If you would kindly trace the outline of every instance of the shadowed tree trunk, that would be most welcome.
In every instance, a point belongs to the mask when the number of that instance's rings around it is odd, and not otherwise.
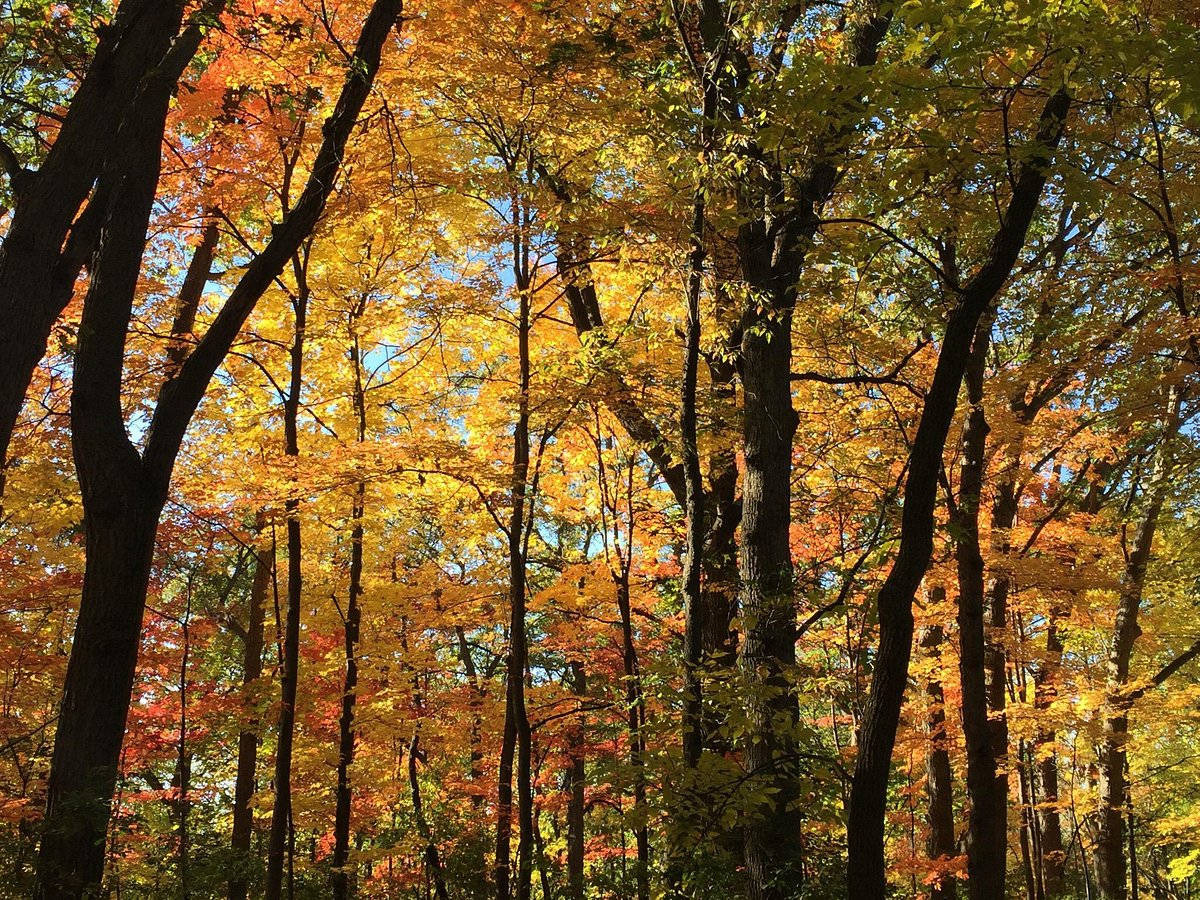
[[[161,388],[141,454],[127,435],[122,402],[122,377],[126,341],[136,295],[148,225],[156,191],[166,113],[174,84],[201,42],[203,28],[197,21],[184,29],[159,67],[160,77],[145,80],[134,102],[140,112],[127,117],[114,143],[122,149],[119,160],[107,164],[96,192],[108,197],[80,327],[72,391],[71,423],[76,464],[83,499],[86,561],[82,594],[51,761],[44,828],[37,866],[36,898],[74,900],[96,891],[103,873],[105,836],[140,640],[142,619],[158,521],[183,436],[211,380],[255,304],[318,221],[341,163],[344,147],[372,84],[384,43],[402,8],[400,0],[376,0],[365,22],[338,102],[324,129],[322,143],[312,163],[309,181],[294,209],[277,224],[263,252],[251,260],[208,330]]]
[[[962,688],[962,720],[967,749],[967,787],[970,808],[967,845],[968,865],[968,892],[972,900],[1004,900],[1007,846],[1007,798],[997,777],[997,754],[993,743],[994,735],[989,718],[989,682],[985,675],[988,664],[984,609],[985,593],[984,568],[979,539],[979,510],[984,476],[986,440],[989,429],[983,407],[984,373],[991,332],[991,313],[984,314],[977,328],[964,377],[970,406],[964,432],[958,503],[955,511],[959,600],[960,675]],[[999,662],[1003,674],[1003,655]]]
[[[274,772],[274,799],[268,843],[265,894],[266,900],[279,900],[283,890],[285,854],[290,858],[289,832],[292,814],[291,775],[298,681],[300,627],[303,593],[302,554],[302,535],[299,515],[300,499],[294,495],[286,499],[287,589],[284,631],[280,664],[281,700],[276,732],[277,745]],[[290,381],[284,404],[285,454],[294,461],[299,457],[298,432],[298,416],[303,385],[303,365],[309,289],[307,278],[308,246],[294,258],[292,264],[297,290],[292,299],[294,315],[294,336],[290,351]]]
[[[582,709],[578,715],[578,722],[572,726],[568,736],[570,753],[567,774],[568,807],[567,812],[567,862],[569,895],[572,900],[584,900],[586,888],[585,883],[585,790],[586,782],[585,759],[585,733]],[[587,692],[586,671],[579,662],[571,662],[572,679],[571,688],[582,704]]]
[[[913,630],[912,607],[916,591],[924,576],[933,550],[934,504],[945,445],[978,322],[1006,282],[1017,259],[1040,200],[1052,154],[1062,136],[1070,103],[1069,96],[1061,88],[1050,97],[1041,113],[1037,131],[983,265],[969,281],[954,291],[958,300],[950,314],[932,383],[926,396],[909,460],[898,554],[878,596],[879,644],[867,705],[864,712],[852,788],[848,833],[847,889],[851,900],[871,900],[885,895],[884,824],[892,752],[906,685]]]
[[[360,481],[356,484],[351,513],[351,553],[346,610],[344,616],[344,676],[339,728],[338,760],[335,810],[332,888],[335,900],[348,900],[352,891],[352,873],[348,869],[352,799],[350,771],[355,751],[355,710],[358,675],[357,648],[361,623],[360,597],[362,589],[365,483]],[[354,376],[352,400],[356,418],[356,437],[360,446],[366,439],[366,401],[361,351],[354,321],[363,314],[366,301],[365,296],[357,306],[350,322],[351,354]]]
[[[9,441],[33,373],[44,353],[52,327],[71,298],[78,274],[93,250],[112,188],[111,180],[93,194],[92,189],[105,166],[125,153],[134,152],[138,139],[122,120],[146,114],[146,107],[130,108],[143,78],[162,61],[181,26],[185,4],[176,0],[123,0],[109,24],[100,27],[94,56],[74,95],[53,144],[37,171],[19,169],[11,174],[12,218],[0,248],[0,469],[6,464]],[[163,79],[176,81],[184,68],[158,67]],[[86,213],[76,218],[91,193]]]
[[[944,860],[957,855],[953,801],[953,778],[947,746],[944,705],[945,699],[941,681],[933,676],[924,685],[930,708],[928,730],[930,746],[927,762],[928,806],[929,837],[927,851],[932,860]],[[925,629],[920,639],[921,646],[934,657],[939,653],[944,643],[944,631],[940,625],[933,625]],[[957,896],[957,880],[953,877],[940,879],[931,886],[930,900],[954,900]],[[938,607],[945,599],[945,589],[938,587],[931,591],[931,604]]]
[[[251,803],[255,792],[260,723],[255,715],[252,720],[244,724],[238,738],[237,766],[235,782],[231,847],[235,857],[228,887],[228,900],[246,900],[249,884],[249,872],[253,863],[251,849],[254,815]],[[262,656],[264,645],[264,620],[267,594],[272,574],[273,556],[261,543],[255,549],[255,569],[248,600],[247,622],[243,635],[243,692],[247,691],[262,674]],[[263,519],[260,515],[257,529],[260,541]],[[247,703],[253,707],[253,698],[246,696]]]

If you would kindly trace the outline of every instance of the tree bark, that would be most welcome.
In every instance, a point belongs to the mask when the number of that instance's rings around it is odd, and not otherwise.
[[[1180,412],[1181,397],[1177,388],[1171,387],[1144,506],[1127,555],[1119,593],[1111,646],[1107,662],[1107,696],[1102,741],[1098,760],[1100,805],[1095,850],[1098,886],[1102,900],[1127,900],[1127,882],[1125,816],[1128,803],[1127,766],[1128,715],[1132,700],[1127,694],[1132,652],[1141,631],[1138,621],[1147,571],[1159,517],[1170,489],[1173,466],[1173,445],[1181,423]]]
[[[281,702],[276,732],[277,744],[274,771],[274,799],[268,843],[265,894],[266,900],[279,900],[283,892],[285,855],[290,857],[288,838],[292,813],[291,775],[298,682],[300,627],[303,600],[302,533],[299,515],[300,499],[294,495],[286,499],[287,585],[286,605],[280,676]],[[303,386],[303,367],[309,287],[307,280],[308,251],[293,259],[293,271],[297,282],[293,305],[295,319],[293,341],[290,350],[290,381],[284,404],[285,454],[296,464],[299,457],[298,416]]]
[[[518,847],[516,900],[529,900],[532,881],[532,808],[531,733],[525,699],[525,677],[528,655],[526,628],[526,564],[525,555],[526,509],[530,452],[530,352],[531,308],[529,260],[522,227],[522,204],[513,198],[513,265],[518,307],[518,353],[519,379],[511,474],[511,506],[507,530],[510,581],[509,588],[510,611],[509,651],[506,672],[506,716],[500,766],[497,842],[495,865],[497,900],[507,900],[511,895],[509,884],[513,757],[515,751],[517,766]]]
[[[365,483],[360,481],[356,484],[351,513],[351,551],[347,605],[344,617],[344,671],[341,710],[339,718],[339,740],[335,813],[332,887],[335,900],[348,900],[352,892],[351,872],[347,870],[350,847],[352,792],[349,772],[355,754],[355,712],[358,671],[357,649],[361,625],[360,599],[362,591]],[[351,355],[354,377],[352,400],[356,418],[356,439],[361,446],[366,440],[366,401],[361,352],[354,322],[362,314],[365,304],[365,299],[358,304],[350,325]]]
[[[1043,109],[1027,162],[1022,165],[1007,208],[993,239],[985,262],[973,277],[957,291],[959,299],[949,318],[932,383],[926,397],[910,456],[898,554],[878,597],[880,638],[868,701],[864,712],[852,789],[848,833],[847,883],[850,900],[881,898],[885,895],[884,824],[891,759],[906,684],[913,629],[912,602],[932,555],[935,499],[945,443],[978,321],[1010,276],[1039,203],[1052,154],[1061,138],[1070,104],[1069,96],[1061,88],[1050,97]]]
[[[585,765],[585,731],[581,710],[578,724],[573,726],[568,736],[570,757],[567,772],[568,801],[567,816],[567,861],[569,896],[574,900],[584,900],[586,891],[585,880],[585,799],[586,776]],[[572,692],[581,699],[586,697],[587,685],[585,668],[579,663],[574,661],[571,665],[572,677]]]
[[[92,62],[77,89],[52,146],[37,172],[26,171],[10,186],[14,199],[12,219],[0,249],[0,469],[5,465],[11,436],[34,370],[45,352],[52,327],[70,299],[78,275],[93,247],[105,200],[102,194],[95,195],[88,214],[76,219],[106,163],[132,149],[126,138],[136,139],[122,121],[141,112],[129,109],[146,74],[161,62],[182,23],[184,3],[153,0],[123,0],[110,23],[101,28]]]
[[[378,69],[382,47],[402,8],[401,0],[376,0],[363,26],[349,72],[300,201],[275,230],[265,250],[251,262],[211,327],[161,390],[141,456],[126,433],[121,394],[125,345],[157,183],[166,113],[174,85],[199,46],[204,27],[198,21],[185,28],[133,100],[139,114],[125,117],[116,144],[122,152],[105,166],[96,195],[106,198],[79,334],[72,391],[71,423],[76,466],[83,496],[86,563],[81,601],[52,756],[35,891],[36,898],[80,898],[94,893],[103,875],[105,834],[133,682],[157,524],[184,433],[210,381],[254,305],[316,223],[338,172],[346,143]]]
[[[932,860],[943,861],[957,855],[953,801],[953,778],[948,751],[944,709],[945,699],[942,684],[938,678],[932,677],[924,685],[930,708],[927,727],[930,745],[927,763],[929,837],[927,851]],[[931,887],[929,900],[957,900],[957,878],[940,878]],[[932,655],[939,653],[944,641],[944,631],[940,625],[932,625],[925,630],[920,639],[921,646]],[[940,587],[933,590],[933,604],[937,605],[944,599],[945,591]]]
[[[977,328],[964,377],[970,406],[963,437],[963,450],[956,516],[956,551],[959,585],[960,674],[962,689],[962,721],[967,750],[967,786],[970,805],[967,848],[968,862],[968,892],[972,900],[1004,900],[1007,848],[1007,796],[1001,793],[997,775],[997,756],[989,714],[989,684],[984,672],[988,665],[984,617],[985,581],[979,534],[979,510],[984,476],[986,440],[989,429],[983,407],[985,365],[992,325],[989,313],[984,314]]]
[[[256,777],[259,736],[257,713],[239,732],[233,811],[231,846],[234,857],[228,888],[228,900],[246,900],[249,884],[249,873],[254,861],[250,855],[254,818],[252,801],[256,788]],[[264,625],[266,601],[274,563],[272,555],[261,544],[255,548],[255,570],[248,599],[247,620],[243,641],[243,691],[247,692],[262,673],[262,655],[264,647]],[[260,515],[258,526],[260,540],[263,521]],[[247,706],[254,707],[248,695],[244,701]]]

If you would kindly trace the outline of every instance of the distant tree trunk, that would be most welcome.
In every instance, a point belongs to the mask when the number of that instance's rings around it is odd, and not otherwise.
[[[567,771],[568,802],[567,815],[567,860],[569,895],[572,900],[585,900],[585,798],[586,777],[585,764],[585,732],[583,716],[581,711],[577,723],[573,725],[568,736],[570,754]],[[572,692],[583,701],[587,692],[586,671],[581,663],[573,662],[571,666],[572,678]]]
[[[188,742],[188,673],[191,651],[190,628],[192,586],[190,582],[187,588],[184,614],[180,622],[182,641],[178,686],[179,690],[180,709],[175,780],[176,796],[177,842],[176,853],[180,895],[183,900],[190,898],[190,838],[189,831],[190,803],[191,757]]]
[[[510,580],[509,595],[511,612],[506,680],[506,716],[500,766],[497,842],[495,865],[497,900],[507,900],[510,896],[509,879],[512,800],[512,763],[514,751],[517,761],[518,851],[516,900],[529,900],[532,881],[532,740],[525,699],[525,674],[527,666],[525,533],[530,449],[530,382],[531,280],[527,247],[522,226],[523,204],[513,198],[513,264],[518,306],[518,355],[519,379],[511,474],[511,506],[507,530]]]
[[[957,855],[953,801],[953,778],[947,746],[948,739],[945,726],[945,699],[942,685],[938,677],[932,677],[924,685],[930,709],[927,727],[930,745],[927,762],[928,817],[929,835],[927,851],[931,859],[944,861]],[[931,887],[929,900],[957,900],[957,878],[949,877],[937,880]],[[920,639],[921,646],[933,656],[939,653],[944,641],[943,627],[935,624],[925,629]],[[933,589],[933,604],[937,605],[944,599],[945,591],[939,587]]]
[[[648,818],[646,808],[645,743],[644,731],[645,705],[641,683],[641,678],[632,625],[628,570],[622,572],[617,584],[617,597],[622,629],[622,651],[625,687],[625,701],[630,765],[633,772],[633,791],[634,809],[638,822],[634,829],[637,858],[635,873],[638,900],[648,900],[650,851]]]
[[[958,501],[955,513],[959,591],[959,626],[963,729],[967,748],[967,785],[970,809],[968,836],[968,892],[972,900],[1004,900],[1007,839],[1006,797],[999,792],[996,755],[992,743],[993,733],[989,723],[987,686],[985,676],[987,650],[984,621],[984,564],[981,553],[978,522],[985,463],[986,438],[989,430],[983,407],[984,373],[991,329],[991,317],[985,313],[977,328],[965,374],[969,410],[964,434]]]
[[[294,494],[285,500],[287,547],[287,599],[280,674],[281,700],[277,728],[277,746],[274,773],[274,800],[268,844],[265,896],[268,900],[279,900],[283,891],[285,858],[291,856],[289,836],[292,810],[291,776],[298,679],[300,629],[303,596],[302,537],[299,514],[300,498]],[[284,404],[285,454],[295,460],[299,458],[298,417],[303,386],[303,368],[309,288],[307,278],[308,249],[293,258],[292,268],[296,283],[296,292],[293,298],[294,336],[290,351],[290,381]]]
[[[345,663],[341,709],[339,720],[339,743],[335,810],[332,888],[335,900],[348,900],[352,892],[351,873],[346,869],[349,857],[352,796],[350,770],[355,751],[355,730],[354,725],[358,671],[357,649],[361,624],[360,600],[362,589],[365,483],[360,481],[356,484],[351,513],[351,552],[347,606],[344,617],[344,649]],[[356,418],[356,436],[359,446],[365,442],[367,425],[365,388],[363,380],[362,357],[354,322],[365,309],[365,298],[357,306],[351,321],[350,333],[351,345],[350,353],[354,377],[352,400]]]
[[[439,900],[449,900],[449,896],[444,873],[437,845],[425,814],[421,796],[417,765],[420,754],[420,721],[417,722],[409,747],[408,760],[408,775],[414,818],[418,832],[424,844],[423,853],[423,860],[434,887],[434,896]]]
[[[1103,737],[1098,759],[1100,804],[1095,850],[1098,886],[1103,900],[1127,900],[1127,885],[1125,816],[1128,802],[1127,768],[1128,712],[1133,699],[1127,695],[1133,647],[1141,632],[1138,621],[1149,560],[1160,514],[1171,487],[1174,441],[1180,427],[1181,396],[1176,388],[1171,387],[1167,406],[1141,515],[1128,551],[1120,588],[1111,646],[1107,663],[1107,707],[1103,724]]]
[[[365,21],[333,114],[329,117],[304,190],[296,206],[277,223],[263,252],[253,258],[203,337],[161,387],[141,455],[128,436],[121,397],[125,350],[160,167],[160,150],[172,88],[198,47],[204,32],[200,20],[185,27],[157,67],[158,77],[144,80],[134,101],[138,114],[125,117],[115,142],[121,153],[105,166],[96,196],[104,196],[99,237],[81,321],[72,385],[71,422],[74,454],[84,504],[85,574],[51,763],[34,895],[40,900],[75,900],[97,890],[103,874],[105,835],[136,664],[157,524],[183,437],[209,383],[255,304],[316,224],[333,185],[349,137],[378,70],[382,48],[402,9],[402,0],[375,0]]]
[[[1041,198],[1051,155],[1062,136],[1071,98],[1061,89],[1050,97],[1042,111],[1029,157],[1021,167],[1007,209],[993,238],[986,261],[971,279],[955,292],[958,299],[949,319],[932,383],[926,396],[910,456],[905,492],[899,551],[878,597],[880,637],[869,698],[863,717],[852,789],[848,833],[848,894],[854,900],[882,897],[885,893],[884,824],[892,752],[906,685],[913,630],[912,603],[933,552],[934,504],[945,445],[978,321],[1007,282]]]
[[[1036,772],[1039,800],[1036,814],[1040,839],[1040,852],[1038,862],[1044,893],[1049,900],[1057,900],[1065,895],[1065,853],[1063,845],[1060,813],[1057,805],[1059,800],[1057,758],[1052,748],[1057,738],[1053,730],[1040,729],[1037,736],[1036,748],[1047,748],[1036,754]],[[1046,632],[1046,662],[1035,671],[1035,709],[1046,710],[1053,701],[1055,694],[1054,684],[1061,658],[1063,647],[1057,624],[1057,610],[1051,609]]]
[[[239,731],[236,778],[235,782],[231,847],[235,857],[228,887],[228,900],[247,900],[254,816],[251,803],[256,789],[256,777],[259,736],[259,723],[256,716]],[[272,576],[273,556],[260,542],[264,519],[260,514],[257,524],[260,544],[255,548],[255,569],[248,600],[247,621],[243,641],[243,692],[247,691],[262,674],[262,656],[264,645],[264,623],[267,594]],[[253,707],[253,701],[247,696],[244,702]]]

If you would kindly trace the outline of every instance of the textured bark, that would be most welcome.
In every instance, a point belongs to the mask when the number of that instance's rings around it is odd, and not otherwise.
[[[280,667],[280,707],[276,730],[276,753],[274,769],[274,799],[267,850],[267,868],[264,894],[267,900],[280,900],[284,886],[285,856],[290,860],[291,776],[298,682],[300,624],[303,596],[302,533],[299,515],[300,499],[294,496],[286,499],[287,588],[284,629]],[[306,272],[308,253],[292,261],[298,291],[293,299],[294,336],[290,352],[290,382],[284,405],[285,454],[294,460],[299,456],[298,433],[298,414],[301,400],[306,323],[309,289]]]
[[[924,686],[930,709],[927,726],[930,744],[927,765],[928,816],[929,834],[927,849],[929,857],[934,860],[944,860],[957,855],[953,801],[953,779],[947,746],[944,705],[945,699],[942,684],[936,677],[931,677]],[[941,625],[933,625],[926,629],[920,639],[921,646],[932,655],[939,653],[945,639]],[[950,877],[935,882],[930,889],[930,900],[954,900],[957,896],[957,879]],[[944,600],[945,590],[939,587],[934,589],[933,604],[937,605]]]
[[[113,143],[122,151],[107,161],[96,190],[99,237],[81,321],[72,390],[71,423],[76,466],[83,496],[86,561],[82,596],[52,756],[35,895],[40,898],[80,898],[96,892],[103,872],[105,834],[134,674],[156,528],[183,435],[209,383],[253,306],[316,223],[337,173],[346,142],[378,68],[382,46],[402,7],[399,0],[376,0],[365,22],[349,72],[299,203],[276,228],[266,248],[249,266],[211,327],[160,392],[141,456],[126,434],[121,395],[125,344],[157,182],[166,112],[174,86],[198,47],[204,30],[198,22],[185,27],[156,68],[156,77],[143,80],[133,101],[138,114],[126,116]]]
[[[155,0],[123,0],[109,25],[103,27],[90,65],[74,95],[52,147],[37,172],[26,172],[11,186],[13,197],[12,219],[0,250],[0,467],[6,463],[9,442],[33,372],[44,353],[53,325],[70,299],[79,271],[94,248],[97,227],[105,204],[103,196],[94,197],[90,214],[75,220],[106,164],[124,152],[136,151],[137,138],[122,123],[147,72],[161,62],[181,25],[184,3]]]
[[[1063,133],[1071,99],[1061,88],[1049,98],[1041,113],[1037,131],[983,265],[958,292],[958,301],[949,318],[932,383],[926,396],[910,456],[898,554],[878,596],[880,638],[868,701],[864,712],[852,788],[848,833],[847,891],[852,900],[880,899],[885,895],[884,824],[891,759],[907,677],[913,631],[912,602],[932,555],[935,499],[945,444],[978,321],[1010,276],[1039,203],[1051,156]]]
[[[970,406],[964,432],[956,516],[956,552],[959,586],[959,626],[963,729],[967,750],[967,788],[970,807],[967,844],[969,896],[974,900],[1004,900],[1007,826],[1007,798],[997,778],[997,756],[989,715],[988,683],[984,673],[988,666],[984,616],[985,584],[979,533],[979,511],[985,464],[986,439],[989,430],[983,407],[985,362],[990,343],[991,319],[986,312],[978,326],[964,376]],[[1003,656],[999,664],[1003,674]]]
[[[1065,896],[1065,859],[1060,812],[1057,805],[1059,798],[1057,759],[1053,750],[1038,755],[1036,762],[1036,780],[1039,806],[1036,814],[1040,843],[1038,859],[1039,877],[1045,896],[1051,900]],[[1046,637],[1046,663],[1035,672],[1035,707],[1045,709],[1053,702],[1055,694],[1055,680],[1063,651],[1063,647],[1057,624],[1057,610],[1051,610]],[[1040,730],[1036,744],[1042,747],[1052,746],[1057,738],[1053,730]]]
[[[228,900],[246,900],[249,886],[249,871],[253,863],[251,852],[254,816],[251,804],[255,792],[259,735],[259,723],[256,718],[246,724],[239,733],[234,797],[231,848],[235,857],[228,887]],[[248,601],[247,622],[243,636],[243,690],[247,689],[262,675],[262,655],[264,647],[264,621],[267,595],[272,576],[273,557],[263,545],[255,549],[255,569]]]
[[[160,167],[160,149],[173,82],[166,78],[148,82],[132,102],[140,115],[119,137],[129,148],[105,174],[101,188],[108,199],[79,330],[71,403],[71,425],[75,462],[83,498],[86,564],[80,610],[70,657],[52,759],[35,894],[40,898],[88,896],[97,890],[103,874],[106,830],[132,685],[158,516],[166,499],[168,477],[146,477],[137,450],[126,434],[121,398],[124,351]]]

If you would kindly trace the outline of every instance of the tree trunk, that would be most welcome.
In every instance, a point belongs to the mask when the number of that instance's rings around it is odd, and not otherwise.
[[[1065,895],[1065,853],[1063,845],[1060,813],[1058,807],[1058,771],[1055,751],[1045,752],[1039,748],[1052,748],[1056,740],[1055,731],[1040,729],[1037,737],[1036,770],[1039,799],[1036,815],[1040,840],[1040,851],[1038,863],[1043,891],[1048,900],[1057,900]],[[1063,649],[1057,625],[1057,611],[1052,608],[1046,632],[1046,662],[1035,671],[1035,708],[1044,710],[1053,702],[1055,691],[1054,684]]]
[[[510,580],[509,591],[511,614],[506,680],[506,717],[500,766],[499,815],[495,864],[497,900],[510,898],[509,878],[512,799],[512,761],[515,748],[517,764],[518,848],[516,900],[529,900],[532,881],[532,803],[531,734],[525,700],[525,674],[527,666],[525,541],[529,459],[530,391],[530,284],[528,252],[521,227],[522,206],[515,198],[513,203],[514,233],[514,272],[518,305],[518,350],[519,382],[511,475],[511,510],[507,529]]]
[[[927,851],[931,860],[944,861],[957,855],[953,801],[953,779],[948,750],[944,711],[945,699],[942,684],[938,678],[934,677],[926,682],[925,689],[930,707],[928,730],[930,745],[927,763],[928,807],[929,837]],[[929,900],[957,900],[957,879],[953,877],[938,879],[931,887]],[[921,646],[932,655],[939,653],[944,641],[944,631],[940,625],[933,625],[924,630],[920,640]],[[936,606],[944,599],[945,591],[939,587],[934,589],[932,603]]]
[[[635,873],[638,900],[649,900],[649,871],[650,853],[648,817],[646,809],[645,743],[644,730],[645,708],[639,667],[632,626],[628,573],[624,571],[617,585],[617,598],[621,622],[623,647],[622,651],[625,687],[625,702],[630,764],[633,774],[634,815],[638,822],[634,829],[636,845],[636,864]]]
[[[144,80],[134,101],[138,114],[125,117],[115,142],[121,153],[105,167],[96,195],[104,197],[98,242],[80,327],[72,389],[71,429],[83,502],[86,560],[81,603],[55,738],[35,889],[36,898],[80,898],[96,892],[103,873],[105,834],[135,669],[158,517],[165,502],[174,463],[190,420],[246,317],[319,218],[340,166],[346,143],[378,70],[382,47],[402,8],[401,0],[376,0],[363,26],[352,63],[299,203],[276,227],[264,251],[251,262],[208,331],[160,391],[141,457],[127,435],[122,402],[122,379],[126,340],[137,289],[148,224],[157,188],[162,137],[173,86],[199,46],[204,28],[197,22],[185,28],[158,66],[159,77]]]
[[[286,499],[287,572],[287,595],[280,678],[281,700],[277,728],[277,746],[274,773],[274,799],[268,843],[265,897],[269,900],[279,900],[283,889],[285,856],[291,858],[289,836],[292,809],[291,775],[298,681],[300,626],[303,599],[302,536],[299,516],[300,498],[294,495]],[[293,270],[296,280],[296,293],[292,301],[295,316],[294,337],[290,351],[290,382],[284,405],[285,454],[295,460],[299,458],[298,417],[303,385],[303,368],[306,322],[309,291],[306,272],[308,255],[307,251],[293,259]]]
[[[991,318],[986,312],[978,326],[965,374],[969,411],[965,428],[956,519],[957,544],[956,551],[959,585],[959,625],[963,728],[967,749],[967,787],[970,808],[968,834],[968,892],[972,900],[1004,900],[1005,884],[1007,823],[1006,796],[1000,793],[992,729],[989,722],[988,684],[985,674],[987,652],[984,621],[984,566],[980,547],[978,519],[985,464],[986,437],[989,431],[983,408],[984,372],[991,331]]]
[[[912,603],[932,554],[935,499],[945,443],[978,321],[1005,283],[1024,244],[1027,231],[1039,203],[1051,155],[1062,136],[1071,98],[1061,89],[1050,97],[1042,112],[1030,154],[1015,183],[1008,206],[982,267],[957,293],[959,299],[949,319],[932,384],[926,397],[910,457],[898,554],[878,597],[880,637],[869,697],[863,717],[852,790],[848,834],[847,887],[851,900],[884,897],[886,882],[884,858],[884,824],[891,759],[906,684],[913,629]]]
[[[53,326],[71,297],[79,271],[93,249],[106,198],[97,193],[86,215],[76,218],[106,163],[130,150],[130,128],[121,128],[144,74],[160,63],[181,26],[184,3],[173,0],[123,0],[109,24],[101,30],[92,62],[79,85],[52,146],[38,171],[25,173],[11,185],[14,203],[11,222],[0,248],[0,467],[6,465],[9,442],[33,373],[44,352]]]
[[[580,711],[578,724],[572,727],[568,737],[570,757],[567,772],[568,799],[567,816],[567,860],[569,895],[572,900],[584,900],[586,888],[585,883],[585,790],[586,782],[585,759],[585,737],[584,720]],[[572,692],[582,700],[586,696],[587,686],[585,669],[579,662],[572,662]]]
[[[362,589],[365,483],[361,481],[356,484],[351,513],[351,552],[347,606],[344,618],[344,673],[342,699],[339,721],[339,741],[335,811],[332,888],[335,900],[348,900],[352,892],[351,873],[347,866],[349,856],[352,794],[349,772],[355,753],[355,733],[354,724],[358,670],[357,649],[361,624],[360,598]],[[364,301],[357,306],[357,315],[351,319],[351,354],[354,373],[353,402],[356,417],[357,441],[360,445],[366,440],[366,400],[362,368],[362,357],[353,322],[363,311]]]
[[[1176,388],[1171,388],[1144,506],[1126,561],[1120,589],[1112,642],[1107,663],[1107,705],[1098,762],[1100,795],[1099,822],[1095,849],[1098,886],[1103,900],[1127,900],[1127,885],[1125,816],[1128,803],[1127,768],[1128,713],[1132,700],[1127,694],[1132,652],[1141,631],[1138,620],[1147,570],[1159,516],[1171,486],[1174,441],[1180,427],[1180,396]]]
[[[231,847],[234,855],[233,872],[228,885],[228,900],[247,900],[250,870],[255,862],[251,855],[254,816],[252,802],[255,791],[259,734],[259,723],[256,716],[239,731],[236,778],[235,782]],[[261,544],[255,549],[255,570],[248,600],[247,622],[243,644],[243,691],[247,691],[262,674],[262,656],[264,645],[264,620],[266,601],[274,559]],[[258,523],[261,540],[262,516]],[[253,706],[248,696],[245,702]]]

